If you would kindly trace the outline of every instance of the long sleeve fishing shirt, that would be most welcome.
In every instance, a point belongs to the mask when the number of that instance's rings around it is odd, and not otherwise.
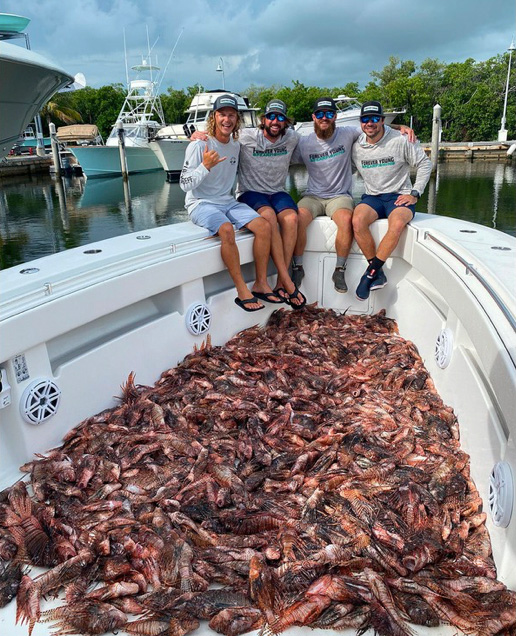
[[[227,144],[219,142],[215,137],[208,137],[207,141],[194,141],[189,144],[185,153],[185,159],[180,178],[180,188],[186,192],[185,207],[190,215],[198,204],[202,202],[219,203],[230,203],[235,201],[232,192],[235,181],[239,161],[240,143],[231,138]],[[216,150],[220,157],[225,157],[224,161],[220,162],[209,170],[202,164],[203,156],[206,146],[211,150]]]
[[[407,137],[390,128],[386,127],[384,136],[375,144],[367,143],[365,133],[361,134],[353,148],[353,161],[364,182],[366,194],[377,195],[390,193],[409,194],[411,190],[415,189],[422,194],[428,182],[431,172],[431,162],[419,144],[409,142]],[[417,168],[416,178],[413,185],[411,181],[410,168]]]

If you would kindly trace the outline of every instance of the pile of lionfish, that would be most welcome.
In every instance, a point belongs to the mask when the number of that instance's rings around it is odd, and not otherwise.
[[[67,434],[63,444],[21,468],[31,477],[0,493],[0,606],[16,596],[18,622],[27,624],[30,632],[38,621],[53,622],[54,634],[96,634],[123,629],[129,634],[182,636],[196,630],[203,620],[216,632],[232,636],[255,630],[277,635],[292,626],[367,631],[393,636],[414,634],[414,625],[450,624],[467,634],[515,634],[516,595],[497,580],[481,499],[469,473],[469,457],[460,449],[457,419],[437,394],[414,345],[399,336],[396,325],[381,312],[374,316],[345,316],[311,306],[299,311],[276,310],[265,327],[248,328],[222,347],[204,346],[164,373],[154,387],[137,386],[130,375],[119,406],[89,418]]]

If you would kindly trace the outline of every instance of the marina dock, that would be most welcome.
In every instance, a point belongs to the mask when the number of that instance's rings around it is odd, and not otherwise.
[[[0,178],[6,178],[19,175],[48,174],[52,163],[52,159],[51,155],[40,157],[35,154],[30,156],[9,156],[0,161]]]
[[[512,144],[516,144],[516,141],[501,142],[499,141],[481,141],[477,142],[440,142],[438,162],[449,161],[471,161],[475,160],[490,161],[512,161],[516,154],[508,155],[507,153]],[[429,157],[431,153],[431,142],[420,143]]]

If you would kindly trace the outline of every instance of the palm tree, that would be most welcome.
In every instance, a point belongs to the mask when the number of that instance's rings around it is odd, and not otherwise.
[[[40,112],[41,116],[46,119],[47,124],[51,123],[52,119],[58,120],[67,124],[77,123],[82,121],[82,117],[80,113],[71,108],[57,104],[57,102],[49,101],[43,107]]]

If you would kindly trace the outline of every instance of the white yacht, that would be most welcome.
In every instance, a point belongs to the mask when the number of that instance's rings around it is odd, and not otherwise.
[[[29,38],[25,30],[31,19],[11,14],[0,13],[0,158],[8,154],[11,148],[15,144],[42,107],[58,90],[74,82],[74,78],[60,67],[44,57],[30,50]],[[24,38],[25,48],[12,44],[11,40]]]
[[[356,99],[345,95],[340,95],[335,98],[335,102],[337,107],[336,126],[347,126],[360,127],[360,116],[361,102]],[[314,131],[313,120],[305,122],[300,122],[295,125],[295,130],[303,135],[307,135]],[[385,111],[385,123],[389,124],[393,122],[397,115],[405,113],[405,109]]]
[[[56,448],[71,429],[90,417],[81,430],[96,429],[119,402],[116,398],[132,373],[138,386],[155,384],[162,373],[202,346],[218,347],[246,328],[265,324],[275,308],[271,305],[255,313],[246,313],[234,304],[235,290],[221,258],[219,240],[189,221],[94,243],[0,271],[0,492],[25,477],[19,466]],[[469,455],[468,475],[456,486],[479,490],[461,513],[457,509],[436,538],[446,547],[446,537],[454,537],[456,547],[481,524],[483,539],[476,546],[480,564],[492,556],[496,571],[481,579],[486,586],[481,608],[488,612],[491,587],[516,589],[516,509],[514,498],[516,455],[516,238],[492,229],[452,218],[417,213],[384,268],[389,284],[361,302],[352,294],[366,266],[363,256],[354,244],[347,265],[348,294],[336,293],[330,276],[335,266],[335,224],[320,216],[310,225],[304,261],[305,275],[301,287],[309,302],[347,316],[371,315],[383,311],[396,322],[402,337],[414,343],[441,398],[459,420],[462,461]],[[433,576],[439,576],[439,561],[426,573],[429,599],[441,608],[436,627],[410,625],[391,633],[444,636],[460,633],[457,623],[467,626],[467,633],[494,634],[497,629],[483,629],[481,617],[473,631],[463,608],[460,619],[450,600],[467,598],[468,570],[459,572],[461,591],[450,586],[445,599],[431,590]],[[49,636],[52,616],[44,611],[64,603],[62,590],[56,600],[53,591],[40,598],[41,620],[29,625],[16,620],[16,599],[0,609],[1,632],[13,636]],[[391,533],[371,556],[371,568],[391,572],[381,586],[370,590],[371,599],[386,612],[394,611],[400,572],[408,570],[397,560],[384,562],[388,541],[399,543],[399,536]],[[129,501],[117,512],[107,506],[121,501],[84,499],[87,511],[104,504],[102,520],[114,516],[113,525],[87,526],[92,537],[98,536],[99,569],[109,546],[107,527],[118,529],[122,538],[134,495],[128,491]],[[425,460],[408,435],[412,419],[400,424],[384,410],[374,416],[390,422],[386,440],[406,440],[410,463]],[[254,280],[253,236],[245,231],[236,234],[245,279],[250,286]],[[189,449],[184,461],[195,470],[201,460],[198,439],[189,439],[189,425],[184,418],[166,425],[180,430]],[[208,545],[191,522],[178,530],[192,553]],[[56,480],[61,509],[68,491],[78,504],[75,472]],[[207,397],[199,404],[178,401],[200,418],[214,392],[199,379]],[[329,631],[293,627],[286,634],[325,636]],[[376,242],[384,236],[388,223],[384,219],[372,225]],[[257,395],[237,408],[252,408],[266,384],[254,381]],[[237,423],[227,434],[221,425],[219,451],[232,438]],[[336,388],[324,394],[319,410],[328,409]],[[138,435],[142,422],[134,420],[135,444],[152,441]],[[376,463],[363,457],[364,465],[355,465],[354,476]],[[181,504],[168,497],[163,509],[175,511]],[[276,399],[289,406],[286,383]],[[132,619],[131,633],[149,633]],[[166,487],[151,500],[173,496]],[[311,334],[304,334],[303,347],[313,346]],[[53,618],[66,624],[66,613],[61,610]],[[474,551],[465,565],[475,572]],[[46,519],[52,524],[56,508],[50,506]],[[511,607],[499,608],[507,624]],[[374,473],[375,486],[381,490],[381,473]],[[204,622],[197,634],[213,634]],[[287,370],[289,356],[283,353],[280,364]],[[43,569],[32,568],[27,584]],[[66,544],[78,540],[70,528]],[[401,360],[393,362],[393,373],[405,364]],[[290,418],[303,406],[292,403]],[[171,518],[180,522],[181,512],[169,512]],[[236,387],[228,384],[229,405]],[[151,442],[140,451],[151,453],[155,447]],[[39,493],[38,515],[46,504]],[[231,374],[240,375],[242,370],[227,365]],[[359,398],[352,392],[345,398],[352,403]],[[324,513],[337,528],[339,519]],[[292,443],[302,444],[295,429]],[[182,365],[183,373],[178,388],[190,367]],[[124,634],[124,619],[115,626]],[[363,394],[356,407],[365,409]],[[369,588],[357,572],[364,592]],[[127,550],[136,544],[127,536]],[[155,599],[167,593],[158,587]],[[422,400],[417,409],[431,408]],[[148,408],[148,418],[160,417]],[[120,560],[121,539],[115,546]],[[76,633],[64,626],[59,633]],[[355,628],[338,632],[350,636]],[[407,589],[418,596],[417,585]],[[259,374],[259,367],[244,373]],[[304,489],[301,501],[311,493]]]
[[[243,127],[256,127],[258,123],[257,116],[258,108],[252,108],[245,97],[223,90],[215,90],[207,92],[200,92],[194,96],[190,105],[186,112],[188,116],[185,124],[168,125],[160,129],[150,144],[150,146],[169,175],[174,176],[179,174],[183,166],[185,150],[188,144],[191,134],[196,131],[204,131],[209,114],[212,109],[213,103],[220,94],[227,93],[234,95],[238,102],[239,112],[242,118]]]
[[[161,165],[153,151],[150,149],[149,142],[165,124],[162,106],[157,89],[157,83],[153,76],[161,68],[144,59],[141,63],[131,68],[139,74],[138,78],[130,81],[129,88],[119,115],[104,146],[82,146],[70,147],[71,152],[75,155],[86,177],[98,177],[115,176],[122,174],[119,147],[119,121],[123,124],[128,173],[137,173],[161,170]],[[139,76],[145,73],[145,77]]]

